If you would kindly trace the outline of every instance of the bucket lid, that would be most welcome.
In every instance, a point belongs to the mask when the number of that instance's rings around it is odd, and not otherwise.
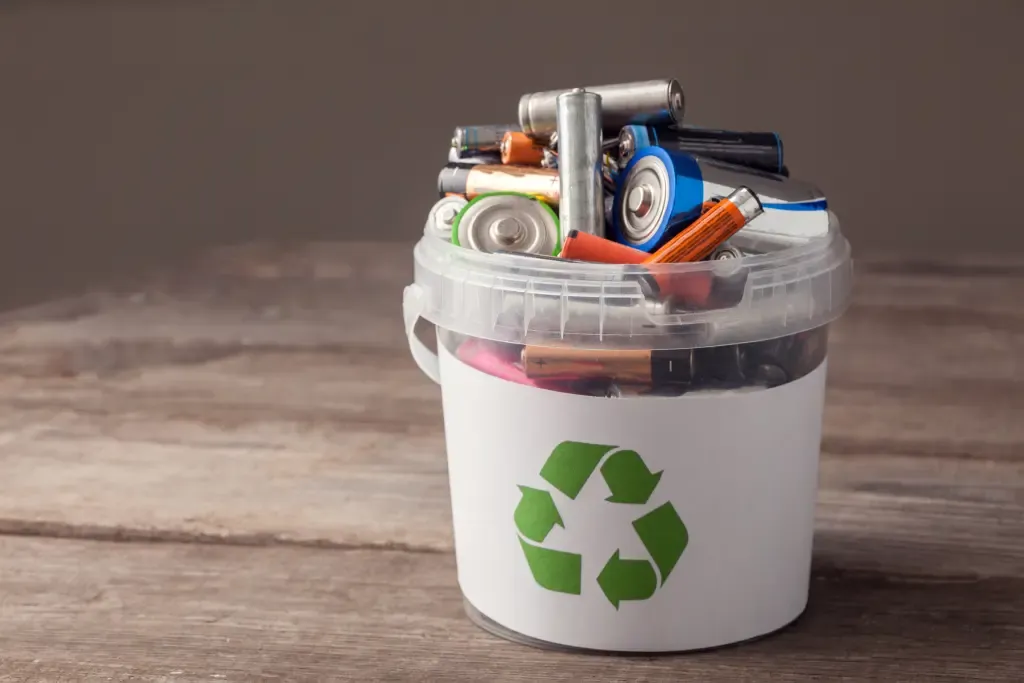
[[[415,282],[422,293],[421,317],[447,330],[483,339],[524,344],[568,344],[584,348],[689,348],[753,342],[810,330],[835,320],[848,305],[852,281],[850,247],[833,212],[829,212],[829,232],[802,244],[770,252],[722,260],[646,266],[571,262],[512,254],[487,254],[454,245],[433,236],[424,236],[414,248]]]

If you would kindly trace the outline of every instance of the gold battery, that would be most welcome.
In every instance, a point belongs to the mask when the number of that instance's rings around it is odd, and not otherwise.
[[[649,385],[652,381],[652,350],[638,350],[580,349],[567,347],[525,346],[521,358],[525,374],[532,379],[588,379],[609,378],[623,384]]]

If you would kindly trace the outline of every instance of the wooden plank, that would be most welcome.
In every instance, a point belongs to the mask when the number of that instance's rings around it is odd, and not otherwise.
[[[411,277],[410,245],[359,244],[255,245],[212,252],[190,266],[73,299],[6,314],[0,321],[0,531],[70,536],[215,540],[234,543],[369,544],[450,550],[451,541],[439,392],[408,359],[399,310],[401,290]],[[1024,421],[1017,419],[1024,405],[1024,306],[1016,295],[1024,279],[1024,260],[931,264],[873,261],[860,265],[853,306],[833,330],[819,516],[823,542],[841,551],[852,534],[887,548],[884,558],[870,550],[843,550],[845,566],[889,566],[912,574],[928,567],[954,574],[1021,575],[1024,508]]]
[[[466,681],[803,681],[817,678],[855,680],[1006,681],[1018,679],[1024,650],[1024,580],[1012,578],[951,578],[902,577],[838,569],[827,557],[817,559],[809,609],[798,622],[780,633],[740,647],[684,656],[645,658],[586,656],[543,651],[502,641],[474,627],[463,614],[452,559],[448,553],[139,543],[128,544],[0,538],[0,568],[4,589],[0,610],[0,681],[108,680],[177,681],[243,680]]]

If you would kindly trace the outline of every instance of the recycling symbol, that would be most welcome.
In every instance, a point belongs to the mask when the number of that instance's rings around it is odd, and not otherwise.
[[[688,543],[688,531],[671,503],[667,502],[633,520],[632,525],[650,558],[622,558],[618,549],[607,560],[597,579],[600,589],[617,611],[622,601],[642,601],[654,596],[659,586],[665,584]],[[611,504],[645,506],[658,484],[663,472],[652,473],[637,452],[612,446],[569,441],[556,445],[541,470],[540,477],[569,499],[574,501],[595,470],[599,469],[612,495],[605,500]],[[550,591],[580,595],[582,588],[582,555],[541,545],[555,525],[566,528],[552,494],[549,490],[519,486],[522,496],[514,512],[514,519],[528,566],[538,585]]]

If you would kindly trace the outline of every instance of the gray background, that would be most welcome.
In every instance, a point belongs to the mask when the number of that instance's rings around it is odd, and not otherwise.
[[[346,2],[336,0],[3,2],[0,11],[0,307],[27,303],[224,242],[318,238],[381,238],[412,241],[422,228],[453,124],[513,121],[518,95],[528,90],[676,76],[687,93],[689,121],[698,125],[779,131],[785,140],[788,166],[825,189],[858,253],[909,249],[919,253],[1024,250],[1024,230],[1010,206],[1021,181],[1024,1],[979,0],[658,2]]]

